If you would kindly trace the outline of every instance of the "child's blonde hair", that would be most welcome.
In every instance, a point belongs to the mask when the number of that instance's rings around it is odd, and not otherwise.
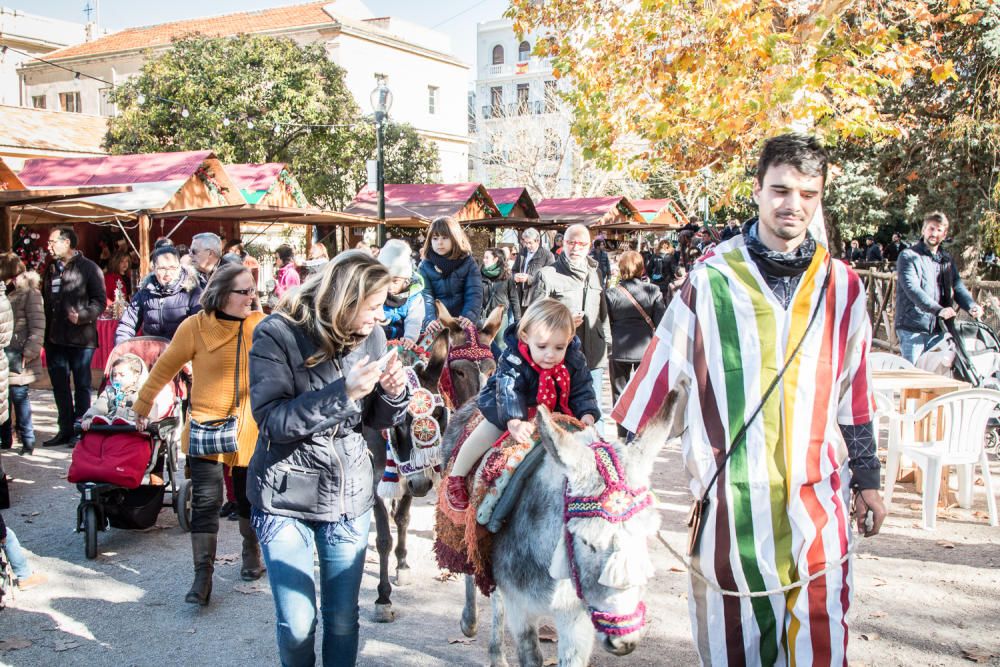
[[[576,329],[571,311],[563,304],[552,298],[543,298],[533,302],[524,313],[518,325],[517,332],[518,338],[523,340],[531,328],[537,326],[554,333],[565,333],[567,339],[572,338]]]
[[[121,356],[114,361],[111,366],[108,373],[109,378],[117,367],[126,365],[134,372],[137,377],[141,377],[145,369],[145,365],[142,359],[134,354],[128,353]]]

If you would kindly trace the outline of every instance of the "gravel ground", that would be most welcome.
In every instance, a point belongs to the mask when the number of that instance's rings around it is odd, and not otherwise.
[[[50,576],[48,584],[20,593],[0,617],[0,663],[7,665],[108,665],[201,664],[222,665],[277,664],[272,602],[267,580],[250,584],[239,580],[239,536],[235,522],[223,521],[212,604],[204,609],[182,602],[191,580],[190,544],[169,507],[162,512],[155,527],[144,532],[111,529],[99,535],[99,558],[85,560],[82,535],[73,533],[78,492],[64,480],[71,452],[56,447],[25,458],[11,451],[2,453],[4,467],[12,477],[13,507],[3,513],[31,555],[32,566]],[[1000,529],[987,525],[983,487],[978,487],[973,510],[942,510],[934,533],[920,529],[919,497],[909,485],[902,485],[882,535],[864,542],[856,559],[850,659],[852,665],[963,665],[972,661],[1000,666]],[[372,623],[377,571],[373,532],[362,592],[361,665],[430,666],[485,664],[489,629],[489,601],[480,599],[480,634],[475,640],[465,640],[458,626],[464,588],[460,579],[440,576],[432,555],[433,497],[415,502],[410,540],[411,582],[394,590],[395,623]],[[633,655],[619,659],[596,649],[592,665],[697,665],[687,617],[686,578],[683,568],[658,542],[651,546],[658,573],[646,599],[651,614],[647,637]],[[666,450],[658,461],[654,483],[662,514],[664,537],[679,549],[685,541],[683,522],[688,500],[678,451]],[[49,391],[33,391],[40,441],[51,436],[54,413]],[[555,658],[555,643],[543,643],[546,658]],[[514,649],[508,641],[507,658],[516,665]]]

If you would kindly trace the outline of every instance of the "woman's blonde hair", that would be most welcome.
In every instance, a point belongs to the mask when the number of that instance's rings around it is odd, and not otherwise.
[[[437,236],[448,236],[452,243],[452,249],[447,258],[452,259],[460,259],[471,254],[471,245],[467,236],[456,219],[450,216],[444,216],[433,220],[427,231],[423,247],[424,258],[428,257],[432,249],[432,237]]]
[[[351,327],[366,299],[381,289],[388,288],[391,278],[388,269],[366,251],[350,250],[338,255],[298,288],[285,294],[274,310],[295,325],[303,328],[319,345],[319,350],[306,360],[306,366],[311,367],[330,360],[346,349],[354,347],[365,338],[352,332]]]
[[[533,327],[540,327],[547,331],[555,333],[564,333],[569,340],[575,333],[576,328],[573,321],[573,316],[569,308],[553,298],[543,298],[532,302],[522,316],[517,328],[518,339],[523,339]]]

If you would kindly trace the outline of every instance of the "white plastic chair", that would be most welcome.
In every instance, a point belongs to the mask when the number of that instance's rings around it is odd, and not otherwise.
[[[914,364],[900,356],[888,353],[880,352],[872,352],[869,356],[869,364],[872,370],[904,370],[916,368]]]
[[[986,492],[990,523],[993,527],[998,525],[997,507],[990,474],[988,457],[984,445],[987,422],[1000,401],[1000,391],[985,389],[969,389],[943,395],[928,402],[911,414],[900,415],[900,434],[898,444],[890,444],[887,458],[885,500],[887,507],[891,502],[901,455],[909,456],[924,474],[923,513],[924,528],[929,530],[935,528],[937,503],[943,467],[951,465],[959,466],[959,505],[965,508],[971,506],[973,490],[973,473],[975,464],[980,463]],[[921,441],[915,440],[915,426],[924,420],[929,439]],[[938,432],[944,434],[939,440],[936,436]]]
[[[874,391],[875,406],[876,445],[879,440],[878,435],[881,430],[881,424],[884,419],[887,423],[887,450],[898,449],[901,419],[901,415],[897,409],[893,397],[889,394],[878,391]],[[891,483],[887,475],[886,480],[887,486]]]

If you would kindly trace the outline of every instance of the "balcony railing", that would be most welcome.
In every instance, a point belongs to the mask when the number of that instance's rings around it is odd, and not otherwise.
[[[524,74],[545,73],[551,72],[552,68],[551,62],[545,58],[532,57],[525,61],[514,63],[496,64],[487,66],[487,76],[491,77],[512,76]]]
[[[532,100],[525,102],[518,102],[503,104],[487,105],[481,106],[481,115],[483,119],[520,116],[525,115],[540,115],[554,110],[547,108],[545,102],[541,100]]]

